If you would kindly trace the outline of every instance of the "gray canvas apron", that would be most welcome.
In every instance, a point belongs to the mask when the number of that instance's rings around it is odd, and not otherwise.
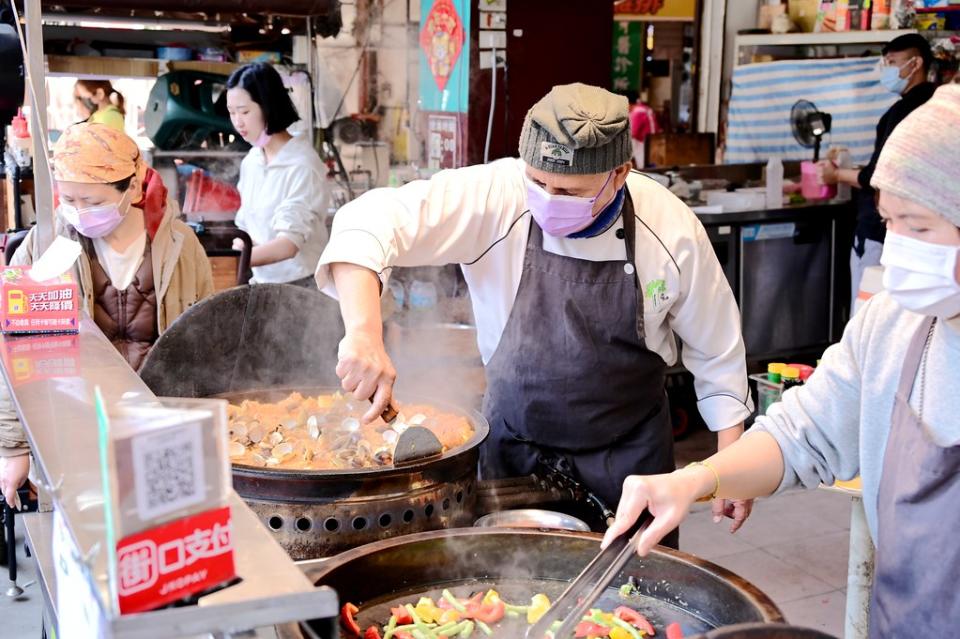
[[[642,299],[635,270],[635,224],[633,201],[627,192],[622,213],[627,260],[596,262],[548,253],[542,248],[543,234],[537,223],[531,222],[521,279],[514,304],[497,349],[486,367],[487,387],[483,409],[492,431],[482,450],[481,473],[486,478],[521,476],[536,472],[541,455],[560,459],[574,476],[614,509],[618,503],[623,481],[628,475],[668,472],[674,469],[672,430],[665,390],[666,362],[645,346]]]
[[[894,637],[954,637],[960,635],[960,595],[957,590],[957,581],[960,576],[960,546],[956,534],[960,527],[960,446],[942,448],[934,442],[922,420],[923,407],[918,415],[909,404],[910,394],[922,363],[934,320],[928,317],[914,336],[907,353],[896,395],[878,495],[878,530],[875,579],[871,605],[869,637],[875,639]],[[918,393],[925,380],[921,377]]]

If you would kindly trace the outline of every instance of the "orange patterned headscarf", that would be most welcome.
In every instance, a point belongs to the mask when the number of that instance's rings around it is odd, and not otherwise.
[[[93,184],[109,184],[137,175],[143,185],[147,167],[135,142],[124,133],[104,124],[94,123],[81,123],[70,126],[62,134],[53,149],[54,176],[57,181],[73,182]]]

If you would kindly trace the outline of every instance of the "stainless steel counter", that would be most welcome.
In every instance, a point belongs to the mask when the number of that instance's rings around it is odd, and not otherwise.
[[[335,592],[314,587],[235,493],[230,496],[236,568],[242,582],[202,599],[198,605],[120,617],[107,592],[107,553],[91,550],[106,547],[103,499],[100,480],[94,389],[99,386],[108,405],[122,400],[153,399],[153,395],[88,316],[84,318],[72,353],[63,354],[64,336],[0,336],[0,353],[8,355],[29,345],[31,352],[43,352],[46,346],[56,346],[61,365],[57,376],[18,381],[9,366],[10,358],[4,357],[2,372],[13,391],[14,403],[26,430],[42,480],[50,487],[56,509],[60,511],[81,555],[90,555],[87,567],[101,608],[115,636],[143,638],[154,637],[190,636],[202,633],[238,631],[303,619],[336,616],[338,608]],[[45,601],[56,607],[56,587],[51,585],[54,563],[50,541],[52,526],[50,513],[27,519],[41,574]]]

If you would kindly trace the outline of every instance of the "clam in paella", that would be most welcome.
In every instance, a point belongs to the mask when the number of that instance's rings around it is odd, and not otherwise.
[[[247,466],[303,470],[345,470],[368,469],[392,466],[394,451],[399,434],[409,426],[422,426],[433,432],[442,444],[444,452],[465,444],[475,433],[467,418],[423,404],[404,404],[402,415],[390,426],[379,418],[370,424],[361,425],[360,418],[370,405],[340,393],[310,396],[294,392],[282,401],[272,403],[249,400],[228,407],[231,462]]]

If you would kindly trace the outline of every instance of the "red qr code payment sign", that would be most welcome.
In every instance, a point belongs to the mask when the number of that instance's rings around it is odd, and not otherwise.
[[[222,507],[188,517],[127,537],[117,544],[117,574],[120,609],[123,614],[150,610],[219,585],[233,578],[235,574],[231,526],[230,507]]]

